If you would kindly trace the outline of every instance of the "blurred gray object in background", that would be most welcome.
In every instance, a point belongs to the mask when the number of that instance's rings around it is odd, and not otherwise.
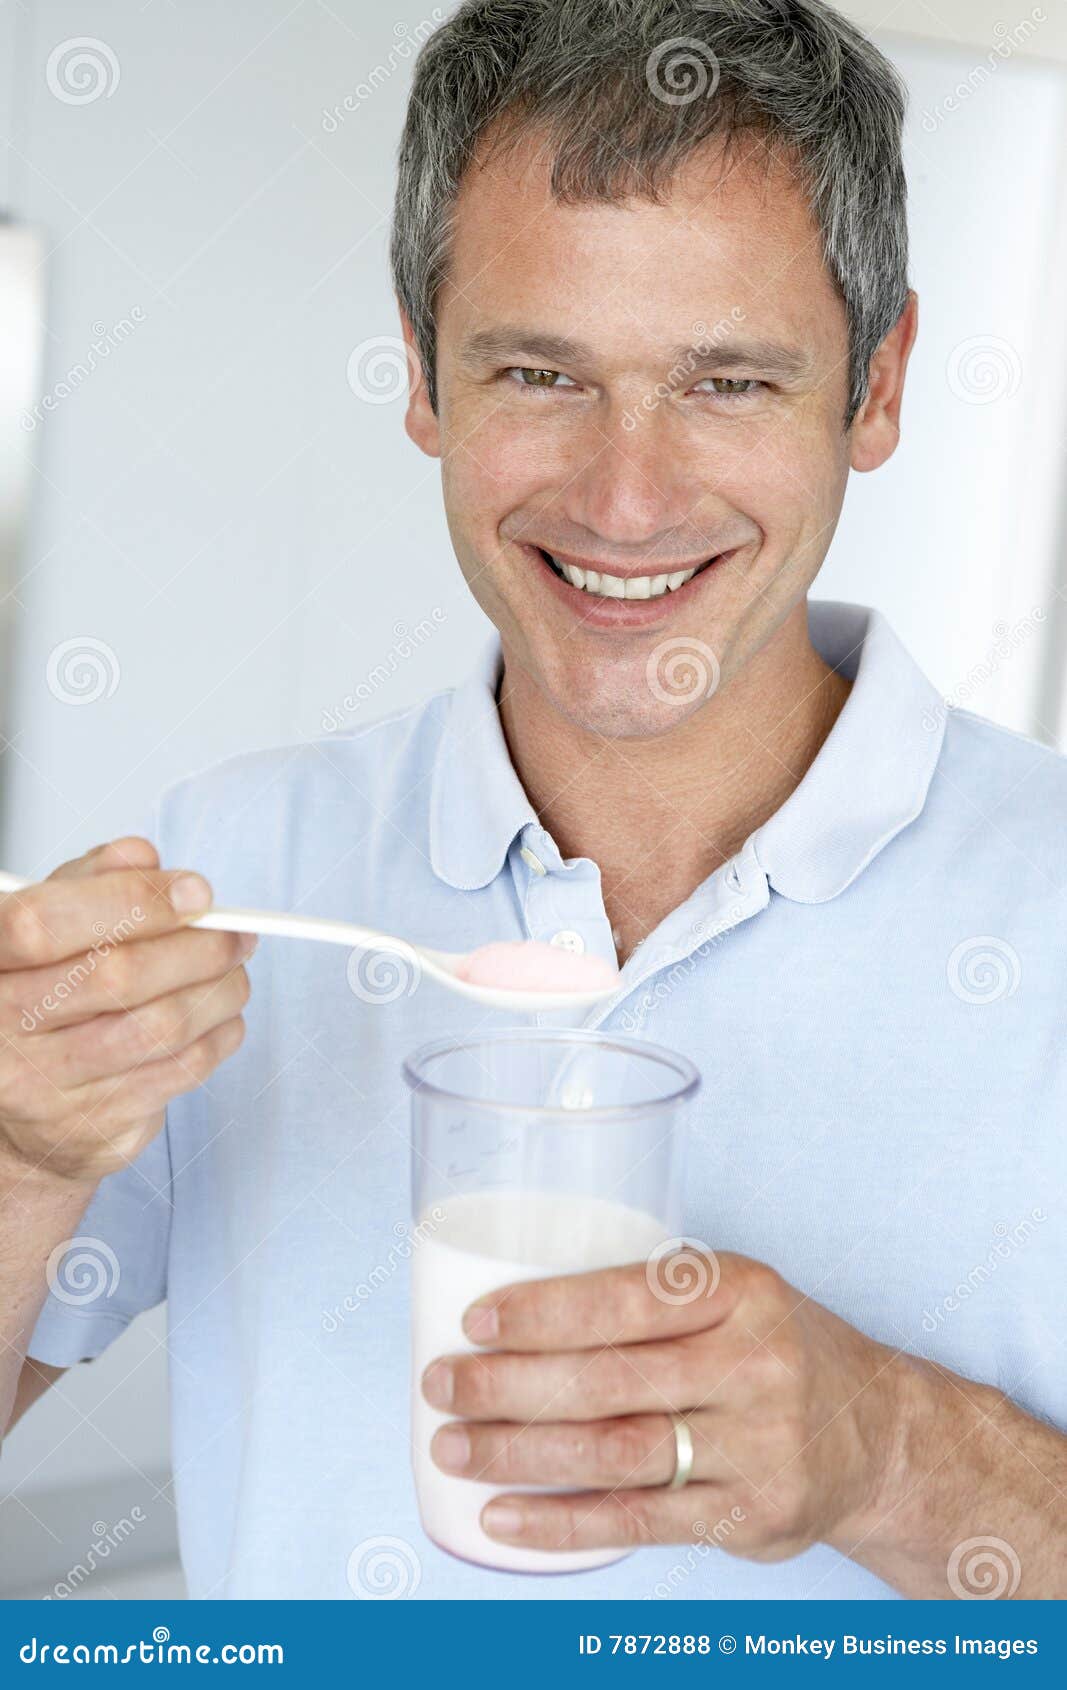
[[[0,210],[0,639],[3,648],[5,685],[0,730],[6,733],[9,632],[16,600],[12,595],[18,575],[16,565],[28,514],[31,473],[26,422],[40,401],[40,391],[44,312],[43,264],[45,255],[42,239],[36,230],[8,219]]]

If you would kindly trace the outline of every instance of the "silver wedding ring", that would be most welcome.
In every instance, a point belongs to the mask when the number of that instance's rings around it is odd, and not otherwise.
[[[691,1430],[688,1422],[684,1415],[672,1413],[671,1420],[674,1433],[676,1454],[674,1474],[666,1488],[676,1490],[686,1485],[692,1474],[694,1463],[694,1446]]]

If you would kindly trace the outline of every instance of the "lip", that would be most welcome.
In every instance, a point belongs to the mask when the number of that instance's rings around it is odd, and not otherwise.
[[[736,548],[714,555],[704,568],[680,588],[649,599],[619,599],[600,597],[575,587],[558,575],[545,560],[538,546],[520,542],[520,548],[528,554],[553,593],[584,625],[609,629],[643,629],[670,622],[678,605],[686,603],[732,554]],[[666,569],[651,569],[644,563],[640,568],[624,571],[615,567],[599,571],[626,579],[636,575],[666,573]],[[579,558],[563,553],[551,553],[563,561],[576,563],[579,567],[598,567],[592,560],[583,565]],[[693,567],[679,564],[675,568]]]

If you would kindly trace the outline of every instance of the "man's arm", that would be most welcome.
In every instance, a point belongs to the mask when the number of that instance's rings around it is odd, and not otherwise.
[[[27,1358],[19,1378],[7,1431],[10,1432],[28,1410],[67,1369]]]
[[[718,1544],[730,1555],[772,1562],[823,1541],[870,1569],[906,1595],[933,1598],[995,1592],[1018,1597],[1067,1597],[1067,1437],[1034,1421],[994,1390],[877,1343],[792,1287],[769,1266],[738,1256],[685,1253],[691,1291],[680,1295],[670,1259],[509,1286],[470,1305],[464,1331],[480,1352],[437,1358],[421,1380],[426,1400],[457,1418],[433,1437],[432,1458],[446,1472],[503,1486],[556,1486],[556,1494],[516,1492],[490,1500],[481,1514],[491,1537],[535,1548],[572,1550],[668,1543]],[[667,1488],[676,1470],[673,1414],[684,1414],[695,1448],[692,1478],[682,1489]],[[672,1289],[659,1295],[659,1273]]]
[[[54,1247],[73,1235],[95,1188],[93,1183],[76,1183],[49,1176],[18,1161],[0,1143],[0,1438],[62,1370],[26,1360],[26,1350],[47,1291],[46,1266]]]
[[[197,930],[190,925],[211,903],[211,887],[198,875],[160,869],[156,849],[146,840],[128,837],[100,847],[57,870],[46,881],[0,896],[0,1436],[7,1428],[17,1400],[20,1408],[41,1393],[43,1374],[32,1364],[24,1368],[26,1351],[48,1288],[48,1261],[54,1250],[75,1236],[82,1216],[101,1179],[133,1162],[162,1128],[170,1099],[197,1088],[242,1041],[249,985],[244,962],[255,942],[246,936]]]
[[[888,1474],[877,1508],[861,1513],[831,1538],[833,1545],[909,1597],[981,1596],[1067,1598],[1067,1436],[1031,1418],[998,1390],[976,1384],[938,1365],[901,1356],[906,1377]]]

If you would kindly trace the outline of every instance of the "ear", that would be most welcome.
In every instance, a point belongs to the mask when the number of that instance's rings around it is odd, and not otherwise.
[[[410,377],[409,396],[404,425],[409,438],[429,457],[440,457],[440,432],[437,418],[430,404],[421,360],[410,321],[403,307],[398,306]]]
[[[909,356],[916,337],[918,324],[918,300],[914,291],[909,291],[907,301],[899,319],[872,357],[869,372],[869,391],[851,427],[851,467],[859,472],[879,468],[891,456],[899,441],[899,424],[905,377]]]

